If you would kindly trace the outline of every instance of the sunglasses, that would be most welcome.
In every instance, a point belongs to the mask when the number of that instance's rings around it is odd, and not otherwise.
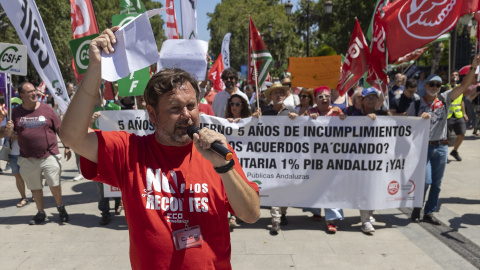
[[[442,85],[443,84],[439,83],[430,82],[429,85],[431,87],[438,87],[438,88],[442,86]]]
[[[225,77],[224,79],[225,81],[229,80],[233,80],[232,81],[236,79],[236,77],[232,76],[228,77]]]
[[[304,99],[311,97],[308,95],[299,95],[299,98]]]
[[[330,98],[330,95],[318,95],[317,98],[320,99],[325,99],[323,98],[327,99]]]
[[[231,107],[236,107],[237,106],[238,107],[242,105],[242,103],[239,103],[231,102],[229,103]]]

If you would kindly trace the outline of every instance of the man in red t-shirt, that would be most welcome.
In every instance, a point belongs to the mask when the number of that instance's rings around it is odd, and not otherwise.
[[[212,143],[217,142],[233,151],[222,134],[205,128],[193,136],[193,142],[187,134],[188,126],[199,126],[199,113],[198,106],[200,94],[197,81],[181,69],[165,69],[154,75],[148,83],[144,94],[150,119],[155,125],[155,133],[147,136],[138,136],[124,132],[105,132],[88,129],[88,124],[101,80],[101,52],[113,53],[114,33],[118,27],[106,30],[90,43],[89,54],[90,63],[78,90],[65,115],[61,128],[61,138],[82,156],[81,163],[82,173],[86,178],[116,186],[122,190],[122,198],[129,228],[131,265],[133,269],[231,269],[230,260],[231,253],[229,227],[227,218],[228,212],[232,212],[246,222],[253,223],[260,217],[258,187],[247,180],[235,154],[232,160],[228,161],[209,150]]]

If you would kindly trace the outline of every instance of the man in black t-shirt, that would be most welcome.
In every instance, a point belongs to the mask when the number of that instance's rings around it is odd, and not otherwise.
[[[410,79],[406,82],[405,89],[402,94],[397,94],[392,101],[389,111],[392,115],[401,116],[405,116],[407,110],[412,102],[416,100],[420,100],[420,97],[415,93],[417,89],[417,83],[414,79]]]

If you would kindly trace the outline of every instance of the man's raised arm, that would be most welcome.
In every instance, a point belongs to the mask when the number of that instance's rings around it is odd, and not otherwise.
[[[95,102],[98,98],[101,81],[101,53],[102,49],[107,54],[114,52],[113,45],[116,41],[113,33],[120,27],[114,27],[101,32],[103,33],[92,41],[89,48],[89,65],[84,77],[79,85],[77,90],[66,112],[60,127],[60,131],[59,135],[62,141],[80,155],[96,163],[98,151],[98,142],[96,134],[89,128]]]
[[[455,87],[452,91],[451,95],[451,99],[452,101],[456,99],[467,90],[470,85],[474,82],[475,78],[475,71],[480,63],[480,54],[476,54],[478,55],[475,55],[472,61],[471,67],[469,71],[465,77],[463,79],[461,84]]]

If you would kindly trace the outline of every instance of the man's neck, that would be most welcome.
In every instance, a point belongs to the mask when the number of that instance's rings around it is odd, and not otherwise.
[[[430,102],[432,102],[436,99],[437,95],[433,96],[427,94],[426,96],[425,94],[425,101]]]
[[[22,104],[22,107],[26,110],[35,110],[37,107],[38,109],[38,107],[40,103],[37,100],[37,102],[30,104],[27,105],[25,102]]]
[[[273,107],[272,107],[275,111],[279,112],[285,108],[285,105],[282,103],[278,103],[280,104],[273,104]]]
[[[235,87],[231,88],[233,89],[226,89],[227,92],[231,95],[235,94],[237,92],[237,88]]]

